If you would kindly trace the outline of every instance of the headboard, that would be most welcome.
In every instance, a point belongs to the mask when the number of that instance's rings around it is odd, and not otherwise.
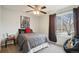
[[[21,34],[21,33],[25,33],[25,29],[21,29],[23,28],[19,29],[18,28],[18,33]],[[31,33],[33,33],[33,30],[31,28]]]

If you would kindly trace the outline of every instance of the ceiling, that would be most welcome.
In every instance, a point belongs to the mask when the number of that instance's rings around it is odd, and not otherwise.
[[[55,13],[56,12],[60,10],[71,6],[72,5],[45,5],[47,8],[43,10],[45,11],[49,14]],[[32,9],[25,5],[5,5],[2,7],[7,8],[13,10],[24,12]],[[33,14],[31,11],[30,14]]]

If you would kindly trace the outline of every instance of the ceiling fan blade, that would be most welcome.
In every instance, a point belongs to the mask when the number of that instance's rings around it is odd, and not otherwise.
[[[35,8],[30,5],[26,5],[29,7],[33,9]]]
[[[47,12],[41,11],[40,10],[41,13],[46,14],[47,14]]]
[[[26,11],[26,12],[30,12],[34,10],[28,10],[30,11]]]
[[[47,6],[42,6],[41,9],[45,9],[46,7]]]

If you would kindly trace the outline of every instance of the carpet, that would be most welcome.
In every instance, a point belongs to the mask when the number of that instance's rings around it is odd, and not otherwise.
[[[64,48],[55,44],[49,43],[49,47],[47,47],[43,49],[42,49],[36,53],[65,53],[64,49],[62,49]]]

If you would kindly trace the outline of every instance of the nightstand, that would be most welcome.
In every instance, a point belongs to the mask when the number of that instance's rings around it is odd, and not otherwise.
[[[16,45],[16,41],[14,40],[16,40],[14,35],[10,35],[6,38],[5,43],[5,47],[7,47],[8,43],[7,45],[8,41],[13,41],[14,43],[14,45]]]

